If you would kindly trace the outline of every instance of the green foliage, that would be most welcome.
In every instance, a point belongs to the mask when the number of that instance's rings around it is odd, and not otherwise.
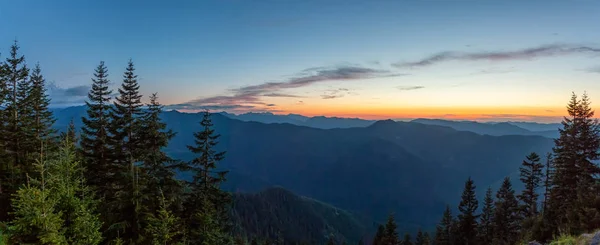
[[[492,189],[488,188],[485,195],[482,211],[480,218],[478,230],[479,241],[484,244],[491,244],[493,237],[493,220],[495,208],[494,206],[494,202],[492,194]]]
[[[538,189],[542,184],[543,172],[542,174],[543,167],[538,154],[533,152],[527,156],[519,170],[520,170],[520,180],[524,183],[525,187],[521,194],[517,196],[519,200],[523,203],[521,207],[521,211],[524,217],[530,218],[535,216],[538,212],[537,206],[538,204]]]
[[[87,187],[83,185],[84,181],[79,163],[75,161],[72,146],[69,142],[65,142],[56,159],[45,161],[38,161],[37,168],[38,179],[30,178],[29,183],[18,190],[13,202],[15,219],[11,223],[10,227],[12,240],[19,243],[62,244],[90,245],[99,244],[102,239],[100,228],[101,224],[98,220],[98,216],[94,214],[94,207],[95,203]]]
[[[381,244],[386,245],[397,245],[400,243],[400,239],[398,234],[396,221],[395,220],[393,214],[390,214],[386,223],[384,231],[384,234],[381,241]]]
[[[477,237],[477,226],[478,228],[477,220],[479,216],[476,213],[478,207],[478,203],[477,199],[475,195],[475,186],[473,180],[469,177],[467,181],[465,182],[465,186],[462,195],[461,201],[458,207],[460,212],[458,216],[457,238],[457,242],[461,244],[475,244]]]
[[[518,206],[518,202],[514,194],[514,191],[509,177],[506,177],[496,195],[494,218],[494,229],[493,227],[494,234],[493,243],[508,244],[514,244],[519,239],[520,223],[520,219]]]
[[[573,236],[569,235],[562,235],[555,240],[551,242],[550,241],[550,245],[575,245],[579,244],[577,238]]]
[[[145,229],[145,232],[153,245],[173,244],[182,232],[181,233],[180,221],[179,217],[175,216],[169,209],[169,205],[163,195],[161,195],[161,203],[160,208],[157,213],[152,215],[148,217],[148,225]]]
[[[213,125],[211,120],[210,113],[206,111],[200,124],[202,126],[201,131],[194,133],[195,139],[195,145],[187,148],[193,153],[197,154],[196,158],[189,162],[188,168],[193,174],[193,180],[188,183],[191,189],[186,198],[185,211],[189,216],[186,222],[187,236],[191,243],[196,244],[204,244],[208,245],[217,244],[229,244],[232,242],[229,234],[231,225],[228,217],[229,207],[231,200],[230,194],[220,189],[220,184],[226,180],[225,177],[228,171],[218,170],[217,163],[223,159],[225,152],[218,152],[214,149],[218,142],[219,135],[214,133]]]
[[[446,206],[442,219],[436,228],[436,232],[434,244],[439,245],[448,245],[453,244],[454,240],[452,239],[454,238],[453,231],[454,218],[453,217],[449,206]]]
[[[413,245],[412,240],[410,234],[406,233],[402,242],[401,241],[401,245]],[[393,245],[393,243],[389,244],[392,245]]]

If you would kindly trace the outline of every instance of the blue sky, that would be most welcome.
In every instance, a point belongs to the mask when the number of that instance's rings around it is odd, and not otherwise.
[[[54,82],[52,93],[56,104],[81,101],[80,92],[91,83],[91,73],[100,60],[106,61],[115,88],[119,83],[128,59],[134,59],[144,95],[158,92],[162,102],[177,109],[192,110],[204,107],[235,112],[255,111],[383,118],[417,117],[502,118],[537,118],[541,120],[560,115],[572,91],[580,93],[586,89],[592,98],[600,98],[600,2],[589,0],[554,1],[431,0],[409,1],[274,0],[254,1],[32,1],[0,1],[0,50],[4,58],[13,39],[18,39],[28,63],[40,62],[47,80]]]

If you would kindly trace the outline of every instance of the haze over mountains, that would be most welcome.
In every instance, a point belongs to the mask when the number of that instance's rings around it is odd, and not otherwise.
[[[217,112],[213,117],[216,132],[221,134],[219,148],[227,151],[222,167],[232,170],[224,189],[241,192],[255,192],[274,186],[280,186],[297,194],[318,200],[381,223],[390,212],[395,212],[401,230],[415,232],[419,227],[432,230],[446,205],[456,206],[465,179],[471,175],[477,185],[478,197],[483,197],[483,193],[488,186],[497,187],[506,175],[518,179],[518,168],[526,155],[532,151],[543,155],[553,147],[552,133],[544,131],[531,131],[509,123],[482,123],[421,119],[408,122],[399,122],[388,120],[374,122],[365,120],[318,117],[314,122],[323,123],[307,123],[314,119],[294,115],[290,117],[268,114],[250,114],[234,116]],[[161,115],[169,127],[178,133],[166,151],[174,157],[187,161],[192,157],[185,146],[193,143],[192,132],[199,129],[200,114],[168,111]],[[85,112],[84,106],[54,110],[57,120],[56,127],[63,130],[73,117],[77,128],[81,125],[79,119]],[[183,172],[181,178],[188,177]],[[236,117],[248,120],[231,119]]]

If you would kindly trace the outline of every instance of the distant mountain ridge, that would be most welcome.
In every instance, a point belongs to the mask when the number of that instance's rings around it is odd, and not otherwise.
[[[395,212],[401,231],[414,232],[419,228],[432,229],[439,220],[446,204],[456,207],[465,179],[471,175],[478,187],[478,197],[482,197],[487,186],[495,187],[505,176],[514,176],[525,156],[531,152],[537,152],[542,155],[551,150],[554,142],[550,138],[534,135],[492,136],[457,130],[451,127],[412,122],[378,121],[366,127],[322,129],[285,123],[263,123],[233,119],[218,113],[212,116],[216,131],[220,136],[218,149],[227,151],[225,159],[220,166],[232,171],[225,188],[229,190],[256,191],[272,186],[281,186],[297,194],[322,201],[351,212],[363,215],[372,220],[382,222],[390,212]],[[189,161],[193,156],[185,146],[193,143],[192,133],[200,129],[201,114],[166,111],[160,116],[177,135],[165,150],[173,157]],[[55,111],[57,119],[56,128],[64,130],[73,117],[76,127],[82,126],[79,118],[85,114],[85,107],[74,107]],[[519,179],[513,179],[513,183],[517,184]]]
[[[536,135],[551,138],[555,138],[559,136],[558,131],[560,124],[547,124],[528,122],[504,122],[484,123],[472,121],[456,121],[437,119],[417,119],[410,121],[412,122],[431,125],[444,126],[450,127],[456,130],[473,132],[478,134],[485,135],[499,136],[508,135]]]
[[[279,115],[268,112],[257,113],[251,112],[237,115],[225,112],[218,113],[229,118],[244,121],[251,121],[265,123],[287,123],[300,126],[304,126],[325,129],[342,128],[363,127],[367,127],[376,121],[373,120],[368,120],[357,118],[351,118],[329,117],[321,116],[309,117],[296,114]]]

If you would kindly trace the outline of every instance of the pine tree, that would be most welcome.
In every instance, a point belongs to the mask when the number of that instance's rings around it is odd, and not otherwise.
[[[7,121],[8,123],[9,114],[6,109],[8,96],[8,82],[7,84],[8,77],[7,66],[3,64],[0,64],[0,222],[8,220],[8,215],[10,206],[10,185],[9,181],[12,177],[13,169],[12,170],[13,164],[9,159],[9,155],[6,150],[8,146],[7,143],[7,136],[9,133]]]
[[[220,184],[226,180],[225,177],[228,171],[219,170],[216,164],[224,158],[225,152],[217,152],[215,149],[219,135],[214,132],[211,115],[208,111],[205,111],[201,122],[202,130],[198,132],[194,133],[195,141],[195,146],[187,146],[191,152],[197,154],[196,158],[189,162],[188,167],[193,174],[193,179],[188,184],[191,190],[187,195],[185,208],[187,209],[185,213],[191,215],[187,221],[188,237],[193,244],[230,244],[231,242],[229,235],[230,226],[227,213],[231,202],[231,198],[229,194],[220,189]]]
[[[560,225],[559,229],[569,233],[578,233],[590,229],[589,224],[581,223],[589,220],[587,211],[593,205],[596,181],[595,177],[600,171],[595,162],[599,157],[600,138],[597,120],[593,119],[594,113],[590,106],[591,102],[585,92],[580,101],[574,92],[567,107],[569,117],[564,118],[562,123],[563,128],[559,129],[560,137],[555,140],[554,155],[554,172],[552,180],[553,187],[550,194],[551,198],[550,208],[556,215],[555,219]]]
[[[478,207],[478,202],[475,195],[475,186],[473,180],[469,177],[465,184],[464,190],[462,194],[462,198],[458,208],[460,212],[458,216],[458,233],[457,239],[460,244],[475,244],[477,236],[477,218],[480,216],[475,214]]]
[[[91,187],[103,202],[100,211],[104,227],[103,230],[106,230],[118,221],[112,216],[116,207],[115,196],[118,186],[117,179],[120,168],[112,162],[113,149],[109,148],[109,136],[108,132],[110,124],[109,112],[111,107],[109,103],[111,99],[109,95],[113,92],[109,89],[108,70],[102,60],[95,70],[92,87],[88,94],[86,117],[81,118],[83,125],[80,136],[80,154],[84,160],[85,172],[85,177]]]
[[[181,235],[180,226],[180,221],[178,217],[173,214],[170,210],[168,206],[167,199],[161,194],[161,204],[157,214],[151,215],[148,219],[148,225],[145,229],[149,239],[153,245],[175,244],[177,242],[177,238]]]
[[[435,242],[433,242],[437,245],[448,245],[453,244],[453,241],[452,226],[454,222],[454,219],[451,213],[450,207],[446,206],[442,219],[436,228]]]
[[[49,178],[49,185],[52,190],[52,195],[58,200],[55,206],[57,212],[60,213],[63,221],[63,227],[61,231],[69,244],[77,245],[98,244],[102,241],[102,235],[100,231],[102,225],[96,212],[97,203],[91,190],[85,183],[82,166],[76,158],[74,145],[68,137],[62,142],[62,146],[59,150],[58,159],[51,161],[48,168]]]
[[[509,177],[506,177],[496,195],[494,218],[494,228],[493,226],[494,235],[493,244],[515,244],[519,238],[520,224],[518,202],[514,194],[514,191]]]
[[[548,203],[550,196],[550,192],[552,188],[552,179],[554,171],[553,162],[553,158],[552,153],[547,153],[546,158],[545,170],[544,179],[544,198],[542,206],[542,210],[545,214],[547,209]]]
[[[494,206],[494,201],[492,195],[492,189],[488,188],[485,196],[481,215],[478,229],[478,233],[479,241],[483,244],[491,244],[493,237],[493,228]]]
[[[431,243],[431,238],[428,232],[425,232],[424,235],[423,241],[423,245],[430,245]]]
[[[140,122],[142,130],[139,138],[142,151],[140,155],[141,167],[146,174],[148,179],[144,191],[150,197],[145,205],[151,212],[157,210],[161,202],[157,197],[164,191],[165,197],[169,202],[178,203],[181,193],[182,187],[180,182],[176,179],[174,170],[181,167],[178,162],[168,156],[163,149],[167,147],[169,142],[176,134],[171,130],[166,130],[167,125],[160,118],[163,106],[158,101],[157,94],[150,95],[150,102]]]
[[[539,155],[534,152],[531,152],[522,163],[522,165],[520,168],[520,179],[524,184],[525,188],[520,195],[517,196],[519,200],[523,203],[521,210],[524,216],[522,217],[531,218],[537,215],[538,211],[537,209],[538,197],[537,191],[541,184],[543,176],[542,169],[543,171],[543,165],[541,164]]]
[[[116,193],[116,201],[118,205],[116,212],[120,214],[118,220],[115,220],[123,229],[119,237],[129,244],[142,242],[142,217],[145,212],[145,208],[142,204],[143,194],[142,188],[146,179],[145,173],[140,171],[136,163],[142,150],[142,146],[140,140],[142,136],[142,131],[140,122],[142,114],[142,108],[141,97],[134,66],[132,61],[130,60],[123,76],[123,82],[118,90],[119,94],[115,99],[110,111],[111,122],[109,128],[109,136],[108,141],[113,151],[112,162],[118,170],[117,171],[116,180],[119,185],[119,189]]]
[[[70,244],[81,245],[88,244],[92,245],[99,244],[102,239],[100,231],[101,224],[94,212],[95,202],[87,188],[84,184],[85,180],[81,178],[81,169],[78,162],[74,160],[74,152],[72,146],[69,142],[64,142],[64,146],[61,148],[57,159],[49,161],[39,160],[36,166],[39,179],[30,178],[27,185],[19,189],[13,202],[16,219],[11,222],[12,238],[16,243],[57,244]],[[38,158],[44,159],[43,153]]]
[[[397,225],[395,221],[394,216],[390,214],[386,223],[383,236],[382,243],[384,245],[398,245],[400,241],[399,236],[397,230]]]
[[[33,170],[33,165],[23,160],[24,152],[21,147],[23,132],[20,126],[24,125],[20,121],[19,110],[24,108],[20,105],[26,102],[23,97],[26,95],[27,89],[29,70],[26,65],[24,56],[18,54],[19,48],[17,41],[11,46],[10,55],[3,64],[4,84],[6,97],[4,106],[5,116],[5,124],[4,131],[2,135],[6,146],[7,157],[5,165],[6,173],[3,178],[4,188],[3,192],[10,196],[11,194],[15,192],[20,184],[25,182],[27,173]]]
[[[55,137],[56,131],[53,127],[55,120],[52,113],[49,109],[50,99],[46,93],[45,80],[42,75],[40,67],[38,63],[33,70],[30,77],[31,85],[31,91],[29,97],[29,102],[31,103],[32,111],[31,110],[32,127],[31,138],[32,144],[31,148],[40,150],[43,152],[55,150],[54,149],[56,139]]]
[[[379,224],[377,231],[373,239],[372,244],[373,245],[383,245],[383,240],[385,233],[385,229],[384,225]]]
[[[411,237],[409,233],[405,233],[404,238],[401,244],[404,245],[413,245]]]
[[[425,245],[426,240],[425,237],[425,236],[421,229],[418,229],[417,235],[415,241],[415,245]]]

